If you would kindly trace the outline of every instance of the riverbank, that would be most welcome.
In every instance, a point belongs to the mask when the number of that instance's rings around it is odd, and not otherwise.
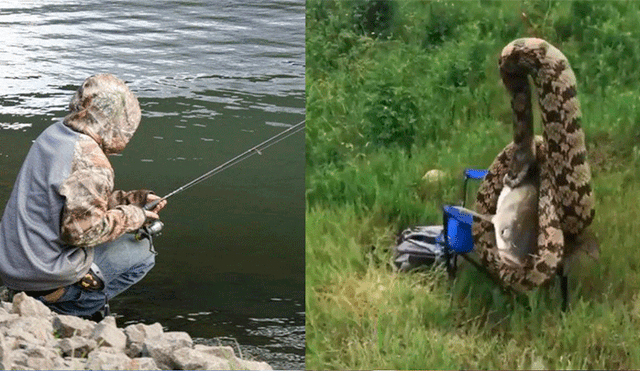
[[[188,333],[176,331],[165,332],[160,322],[151,325],[133,324],[122,329],[117,326],[115,317],[110,316],[98,323],[73,316],[60,315],[53,312],[39,301],[20,292],[14,297],[13,302],[0,301],[0,369],[96,370],[100,369],[123,370],[195,370],[199,369],[214,370],[272,370],[271,366],[264,362],[240,359],[235,354],[233,348],[226,346],[212,346],[195,344]]]

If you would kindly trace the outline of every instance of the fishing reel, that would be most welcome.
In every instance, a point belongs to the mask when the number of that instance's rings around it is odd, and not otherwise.
[[[161,234],[162,228],[163,230],[164,224],[159,220],[154,220],[154,221],[142,227],[136,232],[135,236],[136,240],[140,241],[144,238],[150,239],[155,236]]]
[[[146,224],[139,228],[135,235],[136,240],[140,241],[144,238],[148,238],[152,243],[152,236],[159,235],[165,225],[161,221],[156,219]],[[152,210],[165,198],[161,198],[143,206],[143,210]]]
[[[135,234],[135,238],[138,242],[144,239],[149,239],[149,249],[154,255],[158,254],[154,246],[153,241],[153,237],[160,234],[165,224],[158,220],[154,220],[154,221],[140,228]]]
[[[151,252],[155,255],[157,255],[157,252],[154,247],[153,242],[153,237],[160,234],[165,224],[158,219],[156,219],[144,225],[137,230],[134,236],[137,241],[140,241],[144,239],[149,239],[149,248]],[[163,199],[161,198],[143,206],[143,210],[151,210],[157,206]]]

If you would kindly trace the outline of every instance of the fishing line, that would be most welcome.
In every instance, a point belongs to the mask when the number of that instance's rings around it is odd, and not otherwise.
[[[231,159],[211,170],[198,177],[169,193],[163,197],[145,205],[144,210],[152,210],[160,202],[167,199],[172,196],[186,190],[199,183],[227,169],[257,153],[261,155],[261,150],[262,151],[298,132],[304,130],[304,125],[306,120],[302,120],[302,121],[277,134]]]

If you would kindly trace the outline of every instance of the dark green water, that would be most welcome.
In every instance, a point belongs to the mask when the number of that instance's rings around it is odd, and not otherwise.
[[[116,173],[116,189],[149,188],[162,196],[240,153],[304,119],[304,1],[70,1],[48,0],[34,2],[13,0],[0,3],[0,132],[0,208],[3,209],[18,171],[33,139],[56,119],[62,117],[73,92],[87,76],[108,71],[125,80],[139,98],[143,112],[142,124],[122,156],[110,157]],[[271,363],[276,368],[304,368],[304,135],[299,133],[172,198],[161,214],[166,229],[156,240],[157,265],[143,281],[111,302],[120,324],[161,322],[170,331],[188,331],[197,341],[216,344],[223,337],[234,337],[242,346],[243,353]]]

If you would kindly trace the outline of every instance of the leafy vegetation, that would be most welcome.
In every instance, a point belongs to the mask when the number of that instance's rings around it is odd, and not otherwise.
[[[633,206],[640,197],[640,84],[637,69],[640,64],[640,3],[632,1],[367,1],[307,0],[307,78],[306,311],[307,367],[312,369],[565,368],[640,369],[640,255],[638,249],[640,209]],[[461,173],[467,167],[486,168],[512,137],[510,101],[500,80],[496,61],[503,46],[518,37],[542,37],[564,52],[576,73],[596,197],[596,218],[592,227],[601,244],[601,259],[597,263],[585,258],[570,275],[571,311],[561,313],[557,285],[532,290],[521,302],[513,300],[473,267],[465,267],[453,282],[440,267],[403,275],[391,270],[391,247],[397,233],[407,226],[441,224],[441,206],[458,202],[461,196]],[[427,182],[422,176],[431,169],[440,169],[447,175],[440,182]]]

